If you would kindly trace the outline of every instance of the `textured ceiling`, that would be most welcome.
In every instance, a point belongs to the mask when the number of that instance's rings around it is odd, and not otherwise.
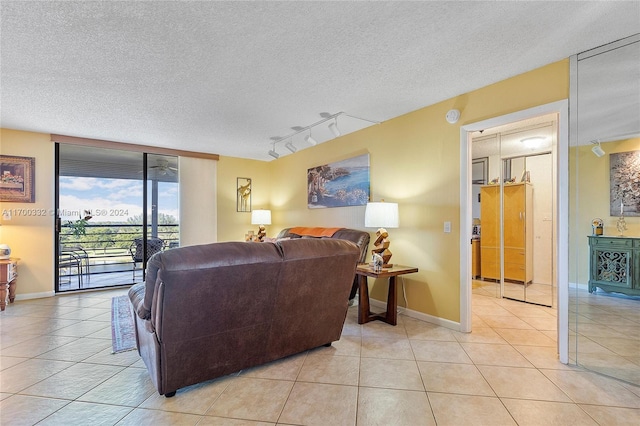
[[[96,2],[16,2],[0,1],[0,123],[2,127],[183,149],[269,161],[270,138],[291,134],[294,126],[306,126],[320,120],[322,112],[333,114],[342,111],[372,120],[383,121],[530,70],[638,32],[640,21],[640,2],[482,2]],[[344,133],[369,124],[362,121],[340,117],[338,122]],[[330,138],[330,133],[319,126],[312,135],[320,142]],[[292,140],[301,150],[303,134]],[[276,148],[282,154],[288,153],[281,142]]]

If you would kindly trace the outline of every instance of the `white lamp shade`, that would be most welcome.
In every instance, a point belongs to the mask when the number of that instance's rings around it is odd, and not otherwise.
[[[370,202],[366,204],[365,215],[365,227],[380,228],[378,227],[389,228],[397,228],[399,225],[398,203],[378,202]]]
[[[271,225],[271,210],[253,210],[251,217],[251,225]]]

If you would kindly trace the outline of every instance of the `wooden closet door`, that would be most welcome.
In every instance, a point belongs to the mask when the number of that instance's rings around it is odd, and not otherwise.
[[[481,195],[480,199],[481,207],[481,236],[480,240],[481,252],[481,264],[480,273],[483,278],[500,279],[500,185],[489,185],[481,187]]]
[[[526,218],[525,189],[525,184],[504,185],[504,244],[505,248],[525,248],[525,222]]]

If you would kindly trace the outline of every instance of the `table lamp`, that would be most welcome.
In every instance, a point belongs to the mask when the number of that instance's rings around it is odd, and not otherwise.
[[[271,210],[264,210],[260,209],[258,210],[253,210],[251,217],[251,225],[259,225],[259,228],[257,236],[258,240],[262,242],[266,234],[265,229],[265,225],[271,225]]]
[[[383,200],[380,202],[371,202],[367,203],[365,211],[365,227],[378,228],[376,232],[377,239],[373,242],[375,247],[371,252],[382,256],[383,262],[382,267],[388,268],[394,265],[389,263],[392,254],[389,248],[390,242],[388,238],[388,233],[386,228],[397,228],[399,225],[398,203],[388,203]]]

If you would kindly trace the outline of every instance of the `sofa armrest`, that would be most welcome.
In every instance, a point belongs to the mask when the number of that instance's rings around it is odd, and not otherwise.
[[[145,293],[145,283],[140,283],[134,285],[129,289],[128,294],[130,301],[133,306],[134,312],[142,319],[149,319],[150,315],[150,312],[145,311],[143,305]]]

